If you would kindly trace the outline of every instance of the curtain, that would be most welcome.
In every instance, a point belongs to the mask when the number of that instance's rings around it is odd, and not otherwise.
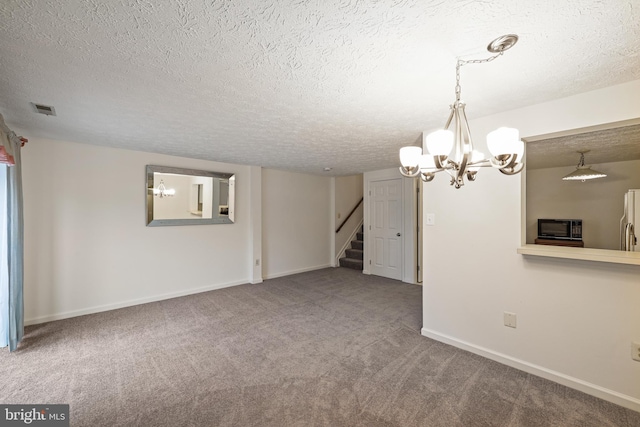
[[[11,154],[13,165],[0,164],[0,226],[2,230],[0,234],[0,347],[9,346],[9,351],[14,351],[23,337],[24,330],[23,271],[23,229],[21,161],[21,146],[27,141],[8,129],[0,114],[0,143],[6,152]]]
[[[8,314],[8,247],[7,232],[7,182],[8,166],[5,164],[0,164],[0,347],[4,347],[8,346],[9,339]]]

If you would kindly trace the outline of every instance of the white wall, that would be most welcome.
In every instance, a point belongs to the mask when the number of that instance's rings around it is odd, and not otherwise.
[[[25,318],[28,323],[73,316],[173,296],[249,282],[249,183],[247,166],[234,165],[29,137],[30,141],[23,151],[24,208],[25,216]],[[237,218],[235,224],[160,227],[145,227],[146,177],[144,167],[149,164],[237,173]]]
[[[562,181],[562,177],[575,170],[575,166],[528,170],[526,177],[526,199],[527,243],[533,243],[537,235],[537,218],[562,218],[583,220],[583,239],[585,247],[617,250],[620,246],[620,219],[623,214],[623,195],[631,188],[640,188],[640,160],[619,162],[594,164],[593,169],[607,174],[606,178],[584,181]]]
[[[250,257],[248,261],[250,270],[250,283],[255,284],[263,282],[262,269],[262,168],[255,166],[250,166],[250,204],[248,208],[250,215],[249,234],[250,232]],[[230,190],[235,187],[235,180],[230,180]],[[232,208],[230,204],[230,213]]]
[[[276,277],[330,266],[333,211],[331,178],[263,169],[259,167],[236,165],[31,137],[23,152],[24,206],[25,214],[25,321],[30,324],[80,315],[245,283],[262,283],[263,277]],[[157,227],[145,227],[146,168],[148,164],[235,173],[236,214],[234,224]]]
[[[424,186],[424,212],[436,214],[436,226],[424,225],[423,335],[441,340],[574,387],[640,411],[640,363],[630,359],[631,341],[640,341],[640,267],[634,266],[517,255],[516,250],[523,236],[522,221],[523,175],[507,177],[494,170],[482,169],[476,181],[455,191],[442,176]],[[523,137],[527,137],[640,117],[640,80],[475,120],[469,122],[478,148],[486,152],[484,135],[498,126],[511,126],[519,128]],[[517,330],[503,326],[503,311],[517,313]]]
[[[333,212],[331,188],[331,178],[267,169],[262,169],[262,213],[263,277],[272,278],[331,266],[331,237],[335,232],[331,227]]]
[[[358,175],[335,177],[335,217],[336,229],[343,222],[346,217],[363,197],[363,174]],[[338,256],[343,247],[349,243],[354,230],[363,219],[363,203],[358,208],[344,225],[340,232],[336,233],[335,240],[335,252]]]

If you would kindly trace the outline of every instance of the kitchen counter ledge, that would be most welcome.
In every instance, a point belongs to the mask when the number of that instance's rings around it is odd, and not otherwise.
[[[544,245],[527,244],[517,248],[517,253],[524,255],[540,256],[547,257],[571,259],[632,265],[640,265],[640,252],[630,252],[602,249],[565,247]]]

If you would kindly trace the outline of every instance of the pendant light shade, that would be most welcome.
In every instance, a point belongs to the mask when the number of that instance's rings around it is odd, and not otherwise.
[[[579,180],[584,182],[586,180],[606,177],[607,175],[601,172],[596,171],[591,169],[591,166],[578,166],[576,170],[569,174],[563,177],[563,180]]]

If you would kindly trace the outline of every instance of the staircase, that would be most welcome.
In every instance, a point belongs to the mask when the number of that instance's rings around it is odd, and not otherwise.
[[[349,268],[362,271],[363,269],[363,255],[364,235],[362,227],[361,229],[356,235],[356,239],[351,241],[351,248],[345,250],[345,257],[339,259],[339,263],[341,267]]]

